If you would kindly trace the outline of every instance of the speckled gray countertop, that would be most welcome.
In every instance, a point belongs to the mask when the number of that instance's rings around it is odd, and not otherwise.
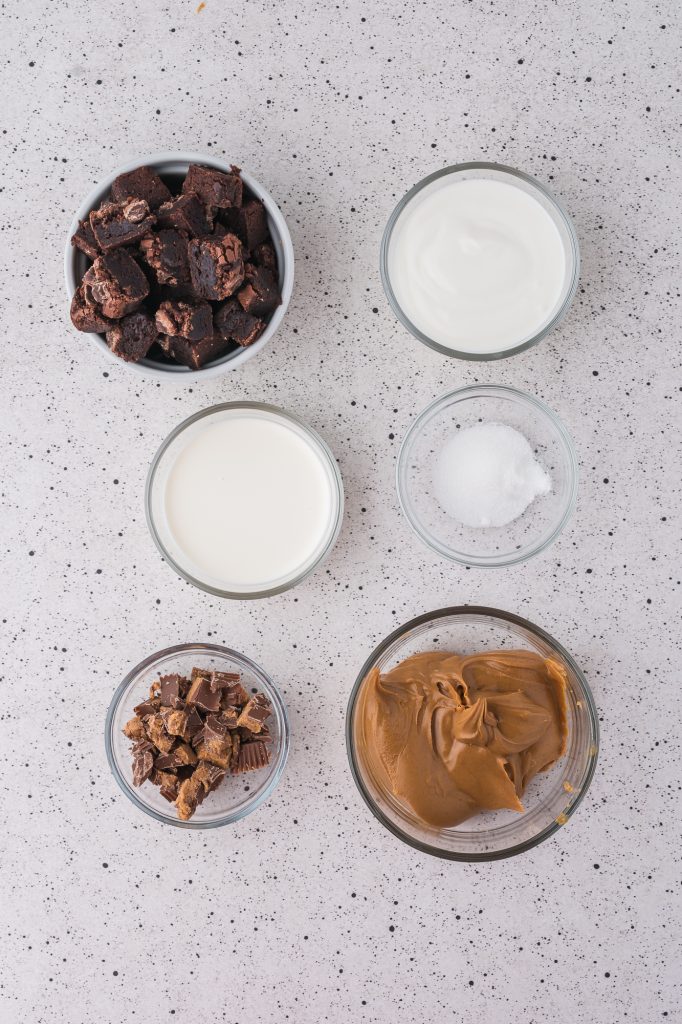
[[[0,1020],[5,1024],[107,1024],[212,1021],[232,1024],[422,1021],[635,1024],[680,1019],[680,675],[680,426],[680,21],[673,0],[470,2],[284,2],[140,4],[137,0],[37,2],[6,6],[3,19],[2,332],[2,707],[0,715]],[[515,860],[479,866],[451,864],[419,855],[384,833],[361,802],[347,768],[343,729],[347,696],[366,654],[396,625],[425,610],[468,601],[519,612],[554,633],[584,668],[601,712],[602,750],[597,775],[583,806],[556,838]],[[297,258],[296,292],[282,329],[261,356],[233,374],[195,387],[160,387],[105,361],[68,324],[60,258],[72,212],[99,177],[137,155],[174,147],[223,155],[247,168],[271,190],[289,221]],[[584,257],[580,290],[567,320],[541,345],[508,361],[480,365],[448,360],[416,343],[395,321],[380,287],[377,252],[383,224],[398,197],[421,176],[447,163],[495,159],[534,174],[560,196],[574,217]],[[186,414],[237,397],[275,402],[306,418],[334,448],[346,483],[347,511],[341,538],[327,564],[298,589],[266,602],[226,603],[187,586],[162,562],[146,531],[141,495],[148,462],[161,439]],[[237,827],[199,834],[164,828],[140,814],[116,788],[105,759],[101,727],[113,689],[130,667],[154,650],[189,639],[225,642],[257,660],[278,682],[290,709],[294,744],[285,777],[269,804]],[[522,567],[488,573],[451,566],[418,544],[399,513],[393,482],[398,444],[418,411],[444,390],[476,381],[509,383],[537,394],[559,413],[574,436],[582,467],[578,511],[551,551]]]

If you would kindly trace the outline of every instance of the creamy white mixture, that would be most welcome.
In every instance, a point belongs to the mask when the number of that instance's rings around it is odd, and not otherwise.
[[[422,190],[409,202],[397,220],[391,238],[388,255],[389,280],[399,305],[410,321],[428,337],[446,347],[475,354],[504,351],[529,339],[550,320],[561,298],[566,274],[566,256],[562,239],[553,220],[536,198],[514,185],[495,179],[467,179],[445,175]]]
[[[461,524],[471,527],[502,527],[519,517],[536,498],[550,492],[552,484],[549,475],[537,460],[528,441],[520,432],[508,425],[494,422],[483,422],[457,432],[444,446],[436,462],[434,472],[434,490],[441,507]]]
[[[265,587],[295,576],[323,544],[331,529],[333,494],[330,479],[320,456],[311,443],[283,421],[236,410],[230,414],[205,421],[180,450],[167,475],[164,496],[165,520],[178,550],[174,554],[183,569],[204,582],[209,581],[227,590],[260,585]]]

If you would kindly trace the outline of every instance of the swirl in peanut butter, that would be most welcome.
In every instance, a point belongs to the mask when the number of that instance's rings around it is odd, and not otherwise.
[[[532,777],[552,766],[564,754],[567,736],[566,671],[559,662],[525,650],[488,652],[465,656],[449,653],[425,653],[413,655],[384,675],[373,669],[362,685],[358,707],[358,739],[374,779],[408,805],[425,824],[439,828],[453,827],[484,810],[509,809],[524,811],[520,798]]]

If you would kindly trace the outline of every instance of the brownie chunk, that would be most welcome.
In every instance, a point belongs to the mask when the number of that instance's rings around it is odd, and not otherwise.
[[[272,245],[266,242],[256,246],[251,255],[251,261],[258,266],[262,266],[271,271],[271,273],[277,278],[278,268],[277,259],[275,251]]]
[[[111,195],[114,202],[121,202],[130,197],[146,200],[150,209],[154,210],[163,203],[171,199],[171,192],[156,173],[148,167],[144,166],[118,176],[111,185]]]
[[[194,342],[180,336],[162,336],[160,340],[161,347],[165,353],[177,362],[190,368],[196,370],[222,355],[233,347],[232,342],[225,340],[217,331],[209,336]]]
[[[183,337],[191,341],[198,341],[213,334],[213,328],[212,309],[208,302],[202,301],[193,302],[181,301],[163,301],[156,313],[156,326],[159,332],[166,335]]]
[[[209,234],[212,228],[212,219],[203,203],[195,193],[186,192],[179,196],[171,199],[158,208],[157,214],[159,226],[163,228],[172,228],[185,232],[191,236],[200,236]]]
[[[158,332],[151,316],[142,309],[124,317],[106,332],[106,342],[113,353],[128,362],[136,362],[145,357],[151,347],[157,339]]]
[[[90,224],[97,243],[102,251],[106,252],[118,247],[133,244],[140,241],[154,226],[155,216],[151,214],[147,203],[144,199],[131,198],[119,203],[105,203],[90,213]]]
[[[263,203],[255,198],[250,198],[239,208],[231,208],[224,211],[222,217],[226,226],[240,238],[247,250],[251,251],[269,238],[269,234],[265,209]]]
[[[82,283],[74,294],[72,300],[70,310],[71,321],[78,331],[100,333],[108,330],[113,324],[112,320],[104,316],[99,305],[93,301],[86,287]]]
[[[189,240],[188,253],[192,284],[197,294],[206,299],[213,300],[221,300],[230,297],[240,286],[244,279],[244,267],[241,242],[234,234],[228,234],[221,238],[206,238]]]
[[[100,252],[99,247],[88,218],[80,221],[78,229],[71,238],[71,245],[77,248],[92,260],[96,259]]]
[[[175,229],[163,229],[145,238],[140,243],[140,252],[147,265],[152,269],[159,284],[164,285],[180,286],[189,284],[190,280],[189,267],[187,253],[187,240],[185,236]]]
[[[87,301],[99,306],[103,315],[112,319],[118,319],[135,310],[149,293],[149,285],[144,274],[133,258],[125,250],[119,249],[99,256],[83,277],[83,286]]]
[[[224,303],[219,309],[215,316],[215,327],[219,334],[227,341],[232,341],[243,347],[247,347],[257,340],[262,333],[266,326],[265,322],[245,311],[237,300],[233,298]]]
[[[282,302],[278,284],[273,274],[267,268],[246,263],[244,284],[237,294],[237,298],[243,309],[252,315],[262,317],[267,315]]]
[[[190,165],[182,189],[183,193],[193,192],[200,197],[207,207],[225,208],[240,207],[242,200],[242,181],[238,172],[229,174],[213,169],[197,165]]]

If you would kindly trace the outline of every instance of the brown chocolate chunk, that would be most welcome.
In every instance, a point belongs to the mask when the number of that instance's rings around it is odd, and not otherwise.
[[[83,332],[100,333],[107,331],[113,324],[112,320],[104,316],[99,305],[93,301],[91,295],[82,283],[74,293],[71,303],[70,312],[71,321],[76,329]]]
[[[227,174],[218,170],[197,165],[190,165],[182,187],[183,193],[194,192],[200,197],[207,207],[226,208],[240,206],[242,201],[242,180],[238,173]]]
[[[267,269],[277,278],[278,266],[276,254],[273,246],[269,242],[265,242],[255,247],[251,255],[252,262]]]
[[[207,364],[220,357],[234,347],[232,343],[223,339],[217,332],[213,332],[211,335],[198,341],[191,341],[179,336],[175,337],[166,335],[160,336],[160,344],[164,352],[180,364],[188,367],[192,370],[198,370]]]
[[[211,792],[217,788],[225,777],[225,771],[217,766],[205,761],[199,761],[192,777],[202,782],[206,794]]]
[[[242,347],[248,347],[261,335],[266,326],[265,322],[245,311],[237,300],[233,298],[226,301],[215,314],[215,327],[219,334],[227,341],[231,341]]]
[[[142,722],[138,717],[134,717],[127,722],[123,729],[124,734],[131,740],[144,740],[146,735]]]
[[[112,319],[118,319],[136,310],[149,292],[149,285],[144,274],[133,258],[124,250],[118,249],[98,257],[83,277],[83,288],[88,302],[94,303],[100,308],[103,315]]]
[[[145,750],[135,754],[133,761],[133,785],[137,787],[141,786],[151,775],[154,764],[153,756],[150,750]]]
[[[269,234],[266,211],[262,202],[254,198],[250,198],[239,208],[231,208],[224,211],[222,215],[223,223],[240,238],[247,250],[252,251],[258,246],[269,239]]]
[[[229,766],[232,747],[232,738],[224,723],[214,716],[209,716],[204,726],[202,740],[196,748],[196,752],[199,759],[209,762],[225,770]]]
[[[278,283],[271,271],[264,267],[249,263],[245,267],[244,286],[237,292],[237,299],[244,310],[254,316],[264,317],[271,313],[274,308],[281,303],[281,296]]]
[[[134,712],[139,718],[143,719],[149,715],[152,715],[156,713],[160,706],[160,701],[155,698],[151,698],[134,707]]]
[[[173,228],[194,237],[209,234],[212,228],[212,221],[205,206],[198,196],[194,193],[187,192],[168,201],[158,208],[157,213],[159,228]]]
[[[239,715],[239,709],[229,706],[224,706],[220,716],[228,729],[236,729]]]
[[[210,685],[212,690],[215,691],[230,687],[240,680],[240,675],[238,673],[213,671],[210,677]]]
[[[186,740],[190,739],[188,731],[188,713],[183,710],[175,709],[171,707],[163,707],[160,712],[164,722],[165,729],[169,736],[176,736]]]
[[[188,244],[188,255],[192,284],[197,294],[206,299],[217,301],[230,297],[240,286],[244,279],[244,269],[242,244],[234,234],[227,234],[221,238],[198,238],[190,240]]]
[[[199,800],[199,793],[203,798],[204,792],[204,788],[201,779],[196,779],[194,774],[181,782],[179,788],[176,803],[178,817],[182,820],[187,820],[195,813]]]
[[[96,259],[100,252],[99,247],[88,218],[79,222],[79,226],[71,239],[71,245],[77,248],[92,260]]]
[[[156,327],[161,334],[172,336],[180,336],[191,341],[198,341],[213,335],[213,310],[207,301],[172,301],[168,300],[161,303],[156,313]]]
[[[180,697],[180,688],[183,677],[177,674],[169,674],[160,677],[158,681],[160,685],[160,698],[162,706],[177,708],[176,702]]]
[[[243,709],[238,720],[237,725],[246,729],[253,733],[260,733],[263,722],[270,716],[272,709],[271,703],[265,695],[259,692],[252,697]]]
[[[190,284],[190,277],[187,250],[187,239],[185,235],[174,229],[162,229],[155,233],[150,235],[140,241],[140,252],[147,265],[153,270],[156,280],[160,285],[181,286]]]
[[[213,712],[219,710],[220,700],[220,694],[211,689],[210,680],[210,676],[197,675],[194,679],[187,694],[186,700],[188,705],[193,703],[198,708],[206,712]]]
[[[267,766],[270,762],[269,752],[265,744],[259,741],[242,743],[240,747],[236,766],[233,770],[235,774],[239,774],[259,769]]]
[[[160,714],[154,714],[149,716],[143,720],[146,734],[148,738],[157,748],[162,753],[168,753],[176,742],[174,737],[170,737],[166,732],[163,719]]]
[[[90,213],[90,223],[96,242],[103,253],[122,246],[131,245],[140,241],[153,227],[156,219],[145,200],[137,198],[127,198],[119,203],[103,203],[100,208]]]
[[[129,197],[133,197],[145,200],[150,209],[154,209],[171,198],[171,192],[156,173],[148,167],[142,166],[132,171],[119,175],[111,185],[111,195],[114,202],[120,202]]]
[[[110,327],[106,334],[107,345],[114,354],[126,361],[137,362],[146,356],[150,348],[157,340],[158,332],[151,316],[143,310],[139,310],[124,317]]]

